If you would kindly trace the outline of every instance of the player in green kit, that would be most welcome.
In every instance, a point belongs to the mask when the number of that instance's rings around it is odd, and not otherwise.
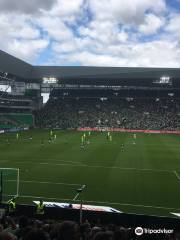
[[[17,132],[16,137],[17,141],[19,138],[19,134]]]

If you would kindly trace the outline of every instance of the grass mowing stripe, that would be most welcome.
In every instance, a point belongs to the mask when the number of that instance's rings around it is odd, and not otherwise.
[[[109,166],[93,165],[81,164],[77,165],[71,164],[66,163],[68,164],[59,163],[55,164],[46,162],[37,163],[29,162],[19,162],[15,161],[13,162],[20,163],[32,164],[43,165],[47,165],[58,166],[62,166],[79,167],[96,168],[113,169],[127,170],[144,171],[161,172],[167,172],[171,173],[172,171],[173,170],[157,169],[141,168],[124,168],[115,166],[109,167]]]
[[[32,198],[37,199],[41,199],[54,200],[58,200],[61,201],[59,200],[64,201],[73,201],[71,199],[59,198],[53,197],[55,198],[51,197],[39,196],[23,195],[20,195],[17,197],[22,198],[30,198],[34,199]]]
[[[91,204],[98,205],[96,201],[106,202],[111,203],[118,203],[112,206],[124,209],[129,213],[133,208],[133,212],[148,214],[159,215],[169,216],[169,212],[177,211],[179,210],[166,210],[132,206],[124,206],[120,203],[137,204],[142,204],[145,206],[153,205],[155,206],[179,208],[179,180],[174,171],[180,176],[179,158],[180,160],[179,136],[158,134],[137,134],[136,144],[133,144],[133,133],[112,133],[113,139],[111,144],[106,138],[106,133],[91,133],[90,142],[83,151],[80,147],[80,142],[82,133],[71,131],[56,131],[57,137],[57,143],[45,145],[49,137],[50,131],[42,130],[31,131],[20,133],[20,137],[27,138],[32,135],[33,139],[30,141],[16,141],[16,133],[0,135],[0,142],[5,143],[0,145],[0,162],[2,167],[13,167],[20,168],[20,180],[31,180],[48,182],[81,183],[86,183],[89,187],[83,198],[87,200],[92,200]],[[38,195],[60,198],[69,198],[72,203],[73,197],[78,193],[74,191],[83,185],[72,186],[48,184],[24,183],[20,182],[21,190],[20,195]],[[13,192],[14,182],[8,182],[6,187],[8,195]],[[34,198],[20,198],[16,201],[23,203],[30,203]],[[45,143],[44,148],[40,145],[42,138]],[[5,144],[8,137],[10,144]],[[74,202],[79,202],[80,196]],[[16,179],[9,177],[5,179]],[[122,143],[124,148],[121,150]]]
[[[44,162],[46,163],[42,162],[43,163],[39,162],[37,163],[37,162],[33,164],[46,164],[53,162],[52,161],[55,162],[52,164],[56,164],[57,161],[57,163],[62,162],[66,162],[72,164],[70,163],[77,164],[81,164],[81,162],[77,161],[61,160],[63,159],[58,160],[50,159],[39,159],[35,161],[44,160],[50,161],[52,162]],[[13,160],[13,162],[20,163],[29,163],[29,162],[29,161],[33,161],[36,159],[26,159],[26,161],[18,161],[20,160],[15,161]],[[12,160],[0,160],[1,163],[11,162]],[[30,162],[31,163],[32,163],[34,162]]]
[[[67,183],[57,182],[48,182],[34,181],[28,181],[20,180],[21,183],[30,183],[45,184],[49,184],[58,185],[62,185],[77,186],[82,186],[82,184]],[[7,180],[4,182],[14,182],[17,180]]]

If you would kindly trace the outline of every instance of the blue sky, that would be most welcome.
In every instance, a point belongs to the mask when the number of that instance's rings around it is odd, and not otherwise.
[[[102,1],[93,0],[24,0],[20,2],[19,0],[0,0],[0,49],[5,51],[34,65],[91,66],[154,67],[180,67],[180,0],[100,0]]]

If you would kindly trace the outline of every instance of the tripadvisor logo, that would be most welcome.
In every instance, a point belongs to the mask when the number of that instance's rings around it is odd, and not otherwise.
[[[143,228],[139,227],[138,226],[135,230],[135,234],[139,236],[143,234]]]
[[[166,228],[162,229],[154,229],[144,228],[144,229],[141,227],[137,227],[135,230],[135,234],[139,236],[143,234],[171,234],[175,231],[171,229],[164,229]]]

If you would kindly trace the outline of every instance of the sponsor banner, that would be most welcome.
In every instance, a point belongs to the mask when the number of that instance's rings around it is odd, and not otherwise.
[[[82,207],[83,210],[92,211],[104,212],[115,213],[122,213],[122,212],[116,209],[110,207],[102,206],[87,205],[83,204]],[[80,209],[80,204],[61,203],[55,202],[43,202],[46,207],[65,208],[64,209],[66,208],[67,210],[67,208],[72,209]],[[37,204],[40,202],[38,201],[32,201],[36,204]]]
[[[25,131],[29,130],[29,127],[23,127],[25,128],[21,127],[17,127],[19,128],[13,128],[8,130],[8,132],[16,132]]]
[[[0,134],[5,133],[9,133],[9,132],[13,133],[22,131],[26,131],[29,130],[29,127],[25,127],[23,128],[14,128],[2,130],[0,130]]]
[[[9,129],[8,132],[18,132],[20,130],[16,128],[11,128],[13,129]]]
[[[77,131],[89,131],[102,132],[106,131],[113,132],[127,132],[140,133],[144,133],[161,134],[180,134],[180,131],[176,131],[162,130],[143,130],[131,129],[115,128],[107,128],[109,127],[103,128],[99,127],[91,128],[86,127],[84,128],[77,128]]]

